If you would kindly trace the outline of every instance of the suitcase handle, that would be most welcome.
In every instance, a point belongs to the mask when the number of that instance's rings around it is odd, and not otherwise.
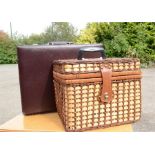
[[[50,45],[68,45],[75,44],[73,42],[61,41],[54,41],[52,42],[47,43]]]
[[[82,60],[83,53],[88,52],[100,52],[101,54],[102,59],[106,58],[105,57],[104,49],[101,47],[85,47],[81,48],[78,54],[78,60]]]

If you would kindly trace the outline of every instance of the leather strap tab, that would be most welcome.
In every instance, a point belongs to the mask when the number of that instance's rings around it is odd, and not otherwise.
[[[112,94],[112,70],[103,66],[102,68],[101,66],[101,70],[103,83],[101,94],[101,102],[103,103],[107,103],[111,102],[113,97]]]

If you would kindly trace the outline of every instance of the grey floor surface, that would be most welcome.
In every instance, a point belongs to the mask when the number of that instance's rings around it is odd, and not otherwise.
[[[16,65],[0,65],[0,124],[4,123],[5,122],[14,117],[20,113],[21,113],[20,96],[20,92],[18,76],[18,66]]]
[[[1,124],[21,113],[20,94],[19,84],[18,75],[18,66],[16,65],[0,65],[0,124]],[[133,127],[134,131],[155,131],[155,68],[152,68],[148,69],[143,69],[142,90],[142,97],[143,95],[142,102],[143,100],[142,107],[142,116],[141,120],[136,123],[133,124]]]
[[[151,68],[147,69],[143,69],[142,71],[143,73],[142,84],[142,113],[141,120],[133,124],[133,127],[134,131],[150,131],[151,132],[155,131],[155,68]]]

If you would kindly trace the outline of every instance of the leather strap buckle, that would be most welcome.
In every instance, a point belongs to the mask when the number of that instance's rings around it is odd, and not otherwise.
[[[113,98],[112,87],[112,78],[111,80],[112,74],[112,70],[109,68],[105,66],[101,66],[101,71],[103,84],[101,93],[101,97],[100,98],[102,103],[107,103],[111,102]]]

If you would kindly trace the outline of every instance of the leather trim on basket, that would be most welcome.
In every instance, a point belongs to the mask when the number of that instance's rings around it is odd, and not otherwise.
[[[104,102],[108,103],[112,101],[112,79],[111,81],[112,77],[112,70],[108,68],[104,67],[101,67],[102,81],[102,89],[100,98],[102,103],[106,103]]]
[[[102,76],[101,72],[93,73],[83,73],[77,74],[79,73],[75,74],[64,74],[53,71],[53,73],[55,76],[56,77],[61,78],[63,80],[67,80],[80,79],[95,78],[101,77]],[[141,71],[125,71],[121,72],[112,72],[112,77],[119,76],[135,75],[140,75],[141,73]]]
[[[83,83],[98,82],[102,82],[102,78],[96,78],[84,79],[80,79],[66,80],[63,79],[54,75],[53,75],[55,80],[59,81],[64,84],[79,84]],[[135,79],[139,79],[143,77],[140,75],[130,75],[128,76],[121,76],[113,77],[111,78],[112,82],[114,80],[124,80]]]

